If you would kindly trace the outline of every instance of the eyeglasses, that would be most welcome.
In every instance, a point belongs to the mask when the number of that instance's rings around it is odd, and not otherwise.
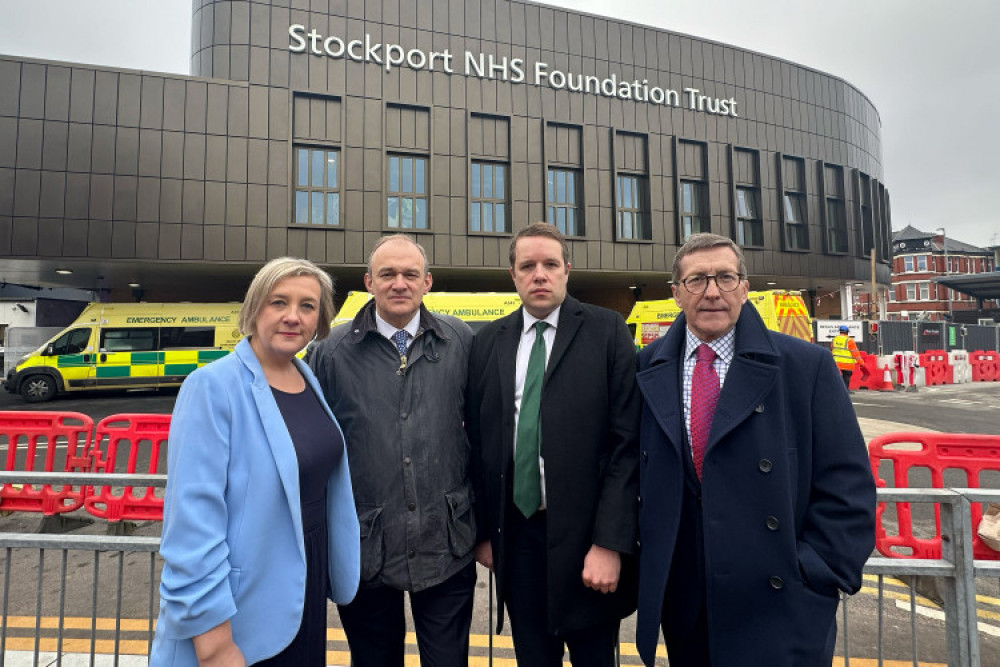
[[[712,275],[696,275],[674,282],[683,286],[688,292],[698,295],[704,293],[707,289],[709,282],[714,279],[717,286],[721,292],[732,292],[738,287],[745,276],[743,274],[730,272],[723,272]]]

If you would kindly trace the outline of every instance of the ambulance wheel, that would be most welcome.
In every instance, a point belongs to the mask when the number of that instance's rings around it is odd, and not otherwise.
[[[33,403],[46,401],[51,399],[55,396],[57,389],[55,381],[50,377],[46,375],[34,375],[24,379],[21,383],[20,388],[20,393],[26,402]]]

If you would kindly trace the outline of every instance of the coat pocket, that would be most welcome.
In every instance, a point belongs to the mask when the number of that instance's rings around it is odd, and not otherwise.
[[[471,510],[471,498],[469,484],[462,485],[444,494],[448,510],[448,531],[449,547],[453,555],[457,557],[462,557],[468,554],[473,548],[476,534],[474,516]]]
[[[383,528],[381,518],[383,507],[368,507],[358,506],[358,518],[360,530],[361,546],[361,572],[360,577],[361,581],[369,581],[375,578],[382,570],[384,558],[384,549]]]

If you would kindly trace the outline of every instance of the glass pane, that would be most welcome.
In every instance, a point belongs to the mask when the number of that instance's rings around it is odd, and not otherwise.
[[[786,222],[795,222],[795,213],[792,205],[792,201],[790,195],[785,194],[783,198],[785,210],[785,214]]]
[[[632,212],[625,211],[622,216],[623,224],[623,238],[633,238],[632,224],[633,226],[632,216]]]
[[[683,216],[682,219],[682,237],[685,238],[693,233],[692,227],[693,223],[691,216]]]
[[[634,238],[638,239],[642,239],[646,238],[644,222],[644,216],[640,211],[634,214]]]
[[[330,225],[339,225],[339,193],[328,193],[327,198],[327,217],[326,222]]]
[[[567,234],[574,236],[578,234],[577,230],[576,223],[575,209],[570,208],[566,210],[567,228]]]
[[[747,204],[747,194],[745,190],[741,189],[737,189],[736,196],[737,194],[737,217],[748,217]]]
[[[546,217],[546,221],[551,224],[556,224],[556,208],[551,206],[547,208]]]
[[[626,208],[634,208],[633,199],[633,180],[630,176],[623,179],[624,190],[623,197],[623,206]]]
[[[399,197],[387,197],[387,226],[394,228],[399,228]]]
[[[311,158],[311,174],[310,183],[312,187],[323,187],[324,183],[325,152],[320,150],[313,150]]]
[[[483,198],[488,199],[493,198],[493,192],[494,178],[493,174],[494,170],[491,165],[482,165],[483,181]]]
[[[479,163],[473,163],[471,170],[471,190],[473,198],[479,198],[481,195],[481,171]]]
[[[567,180],[566,199],[565,203],[573,205],[576,205],[576,196],[575,192],[576,186],[576,180],[577,176],[576,172],[567,172]]]
[[[691,183],[681,183],[681,211],[685,213],[692,213],[692,198]]]
[[[556,201],[561,204],[565,204],[567,200],[566,185],[566,171],[561,171],[557,173],[556,188]]]
[[[400,226],[404,229],[411,229],[413,226],[413,199],[406,197],[400,197]]]
[[[308,149],[300,148],[296,150],[297,156],[297,172],[296,185],[300,186],[304,186],[308,185],[308,172],[309,162]]]
[[[409,158],[401,158],[400,192],[405,193],[413,193],[413,159]]]
[[[327,153],[327,187],[332,188],[338,188],[338,164],[339,154],[335,151],[331,151]]]
[[[325,220],[324,211],[324,194],[321,192],[313,192],[311,195],[311,201],[310,222],[317,224],[324,224]]]
[[[505,175],[506,167],[502,165],[497,165],[495,168],[495,187],[494,191],[497,199],[504,199],[506,194],[505,185]]]
[[[294,221],[297,223],[308,223],[308,192],[302,191],[295,191],[295,204]]]
[[[390,157],[389,166],[389,191],[394,193],[399,192],[399,157]]]
[[[623,204],[622,203],[623,180],[622,176],[617,178],[616,199],[616,207],[621,208]]]
[[[422,159],[414,159],[415,181],[415,193],[424,194],[426,193],[425,182],[425,176],[426,160]]]
[[[550,169],[547,174],[547,202],[554,202],[555,198],[554,191],[555,193],[555,182],[556,178],[555,171]]]
[[[557,219],[556,225],[563,234],[567,234],[566,219],[566,208],[559,208],[557,212]]]
[[[483,231],[488,232],[494,231],[493,222],[493,206],[489,204],[483,204],[483,210],[482,223]]]
[[[416,228],[421,229],[427,229],[428,227],[427,213],[426,208],[427,200],[422,198],[418,198],[414,200],[414,223]]]
[[[504,203],[497,203],[495,206],[495,223],[496,231],[501,232],[509,231],[506,224],[506,209]]]
[[[476,232],[481,231],[480,222],[480,204],[474,201],[470,206],[470,231]]]

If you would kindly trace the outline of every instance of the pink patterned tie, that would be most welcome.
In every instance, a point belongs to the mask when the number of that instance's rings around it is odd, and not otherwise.
[[[713,364],[716,357],[715,351],[708,344],[702,344],[697,349],[697,362],[693,371],[690,416],[691,445],[693,460],[699,480],[701,480],[703,461],[710,431],[720,391],[719,379]]]

